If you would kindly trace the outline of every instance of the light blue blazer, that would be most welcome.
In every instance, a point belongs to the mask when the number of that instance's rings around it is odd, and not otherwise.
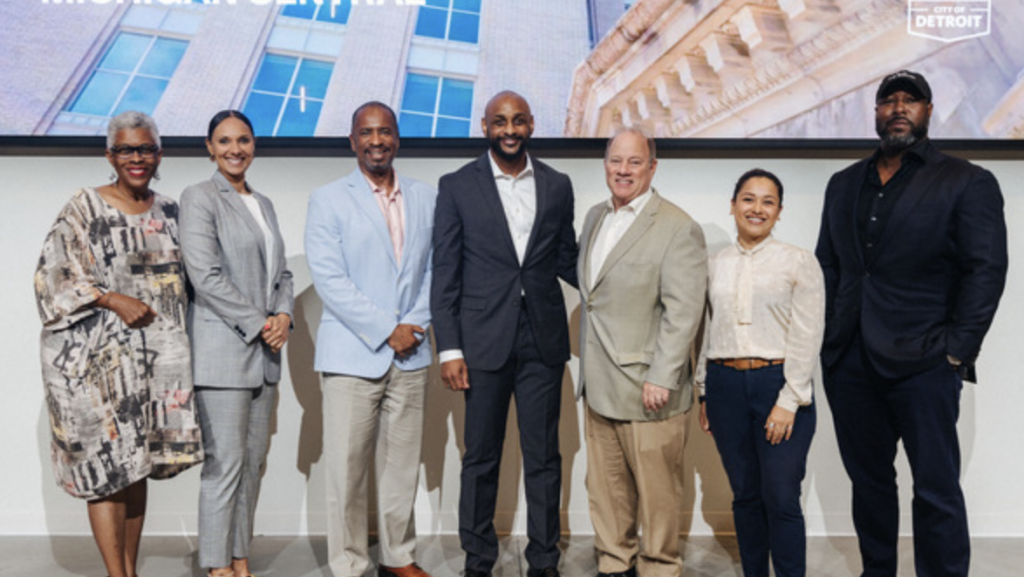
[[[405,215],[404,241],[401,264],[396,261],[385,219],[365,176],[358,169],[348,176],[317,189],[310,197],[305,232],[305,252],[315,288],[324,305],[316,343],[315,366],[316,371],[376,379],[384,375],[394,362],[400,370],[414,370],[428,366],[432,360],[431,344],[426,340],[409,358],[398,360],[386,341],[398,324],[415,324],[427,329],[430,322],[429,300],[432,262],[432,237],[436,190],[429,185],[399,176]]]

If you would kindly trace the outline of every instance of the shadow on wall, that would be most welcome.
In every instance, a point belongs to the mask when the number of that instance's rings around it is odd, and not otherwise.
[[[325,505],[322,475],[313,471],[320,460],[323,446],[322,396],[318,374],[314,369],[315,339],[324,306],[311,283],[296,296],[294,312],[294,331],[287,348],[289,370],[296,397],[302,411],[296,467],[307,479],[307,519],[322,517]],[[425,408],[421,482],[429,493],[436,493],[439,506],[457,513],[458,495],[445,496],[445,487],[459,487],[459,483],[445,482],[445,475],[459,475],[461,463],[449,463],[447,450],[452,434],[460,456],[464,453],[464,402],[462,394],[447,390],[441,381],[436,357],[430,368]],[[495,529],[500,535],[513,533],[519,506],[522,464],[516,408],[514,401],[509,411],[506,437],[502,452],[501,473],[495,513]],[[570,502],[574,461],[581,448],[580,429],[574,398],[574,383],[567,369],[562,380],[561,416],[559,431],[562,460],[562,518],[566,517],[566,506]],[[436,510],[431,533],[448,529],[441,524],[450,511]],[[290,262],[298,286],[302,286],[299,277],[305,274],[305,263]],[[374,494],[367,505],[373,510],[377,504]],[[371,531],[375,530],[375,515],[371,515]],[[311,534],[317,532],[317,528],[306,527]],[[574,329],[574,338],[578,337],[578,329]],[[324,565],[327,559],[317,559]]]

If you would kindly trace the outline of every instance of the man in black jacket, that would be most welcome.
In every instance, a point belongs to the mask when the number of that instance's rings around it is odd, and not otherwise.
[[[927,136],[932,109],[930,86],[920,74],[904,70],[885,76],[876,94],[876,128],[882,142],[875,154],[835,174],[828,184],[817,251],[826,281],[826,330],[822,353],[825,383],[842,459],[853,486],[853,515],[863,562],[863,577],[896,577],[899,507],[894,462],[898,441],[902,440],[914,477],[913,523],[916,571],[919,577],[967,577],[969,568],[970,546],[965,506],[960,484],[960,453],[956,425],[963,379],[974,381],[974,363],[995,313],[1006,280],[1007,244],[1002,195],[993,175],[980,167],[938,152]]]

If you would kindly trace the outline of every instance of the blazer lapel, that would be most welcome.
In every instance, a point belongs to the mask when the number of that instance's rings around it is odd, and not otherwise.
[[[240,195],[221,173],[217,170],[212,180],[219,186],[219,192],[224,199],[227,205],[232,208],[254,236],[262,240],[264,236],[262,229],[259,225],[250,211],[241,198]],[[267,256],[264,242],[257,243],[262,262],[265,270]],[[266,211],[264,211],[264,218],[266,218]]]
[[[398,264],[395,256],[391,239],[384,216],[374,193],[362,173],[357,170],[349,180],[347,190],[355,205],[364,213],[365,219],[369,224],[386,250],[393,267],[397,270]]]
[[[848,227],[849,235],[844,234],[840,237],[854,239],[851,247],[861,267],[865,266],[863,248],[857,223],[858,207],[861,195],[861,191],[871,166],[871,162],[865,162],[859,173],[859,177],[848,180],[842,195],[836,202],[835,212],[842,215],[844,226]]]
[[[593,288],[590,284],[591,272],[591,254],[596,238],[596,234],[608,213],[607,206],[603,203],[592,209],[588,217],[581,235],[581,241],[582,245],[579,258],[583,258],[582,276],[579,280],[579,285],[587,296]]]
[[[534,182],[535,186],[535,214],[531,232],[524,255],[524,263],[534,248],[542,220],[542,216],[547,208],[548,200],[550,195],[547,192],[547,186],[548,182],[546,172],[539,169],[539,165],[531,157],[531,165],[533,169]]]
[[[660,197],[652,187],[652,195],[643,209],[618,242],[612,249],[605,260],[596,278],[592,290],[596,288],[614,265],[644,234],[653,224],[656,215],[661,203]]]
[[[477,160],[477,177],[481,198],[491,211],[496,222],[500,224],[497,233],[504,241],[512,256],[514,262],[519,262],[507,220],[497,187],[488,156],[488,151]]]
[[[879,240],[879,249],[876,254],[882,254],[882,247],[889,243],[902,227],[902,223],[913,213],[916,207],[934,188],[934,183],[944,175],[946,166],[941,166],[939,170],[934,170],[933,160],[930,149],[924,166],[919,167],[902,193],[896,200],[893,210]]]
[[[273,235],[274,248],[276,257],[271,264],[271,274],[269,280],[271,283],[281,274],[280,265],[284,251],[283,239],[273,210],[269,199],[264,196],[253,189],[250,189],[253,195],[257,200],[260,206],[268,227]]]
[[[421,197],[411,193],[412,185],[410,181],[402,177],[398,177],[402,195],[403,205],[404,221],[405,225],[404,229],[403,256],[406,247],[414,246],[418,236],[421,232],[418,226],[418,217],[420,209],[419,201]],[[404,270],[406,264],[411,260],[408,258],[403,258],[398,265],[399,271]]]

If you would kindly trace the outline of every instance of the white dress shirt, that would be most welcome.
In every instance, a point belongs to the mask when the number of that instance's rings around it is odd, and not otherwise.
[[[493,152],[488,151],[488,156],[495,182],[519,263],[523,263],[536,216],[536,183],[531,159],[528,154],[526,166],[518,175],[514,176],[503,173],[493,157]],[[461,349],[451,349],[438,352],[439,362],[443,363],[464,357]]]
[[[695,378],[700,394],[704,394],[707,359],[759,358],[764,359],[784,359],[785,386],[781,389],[776,405],[791,411],[812,403],[813,373],[818,360],[823,336],[825,300],[823,275],[816,257],[808,251],[769,237],[751,249],[745,249],[737,243],[725,248],[709,260],[708,296],[710,305],[710,319],[705,325],[705,337]]]
[[[595,236],[590,254],[588,286],[593,287],[601,269],[608,256],[630,227],[651,197],[650,188],[618,210],[615,210],[611,198],[607,202],[607,213],[603,219]]]

